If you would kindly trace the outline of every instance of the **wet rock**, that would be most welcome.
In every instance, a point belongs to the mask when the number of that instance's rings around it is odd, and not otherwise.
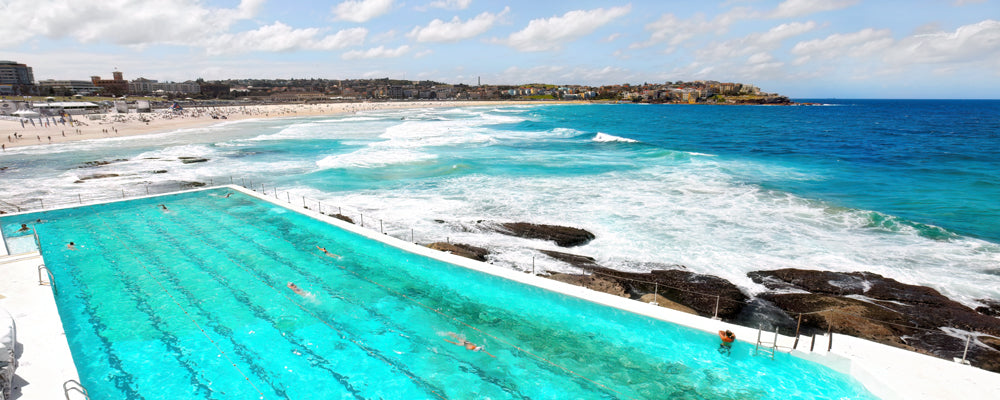
[[[435,242],[426,246],[429,248],[452,253],[452,254],[468,258],[479,261],[486,261],[486,256],[490,253],[486,249],[466,244],[457,243]]]
[[[178,157],[178,158],[182,163],[186,164],[197,163],[201,163],[209,161],[209,160],[205,158],[187,157]]]
[[[330,214],[329,216],[349,223],[354,224],[354,220],[349,217],[341,214]]]
[[[118,162],[128,161],[128,159],[116,159],[108,161],[104,160],[98,161],[92,161],[84,162],[83,165],[76,167],[79,168],[86,168],[97,167],[113,163]]]
[[[996,317],[1000,317],[1000,301],[995,300],[991,299],[979,299],[977,301],[985,305],[976,308],[975,310],[985,315]]]
[[[594,239],[595,235],[583,229],[553,225],[537,224],[522,222],[499,223],[494,230],[499,233],[523,238],[532,239],[550,240],[555,242],[559,247],[571,247],[583,245]]]
[[[84,181],[96,179],[101,179],[121,176],[118,174],[95,174],[86,176],[80,178],[76,181],[73,183],[83,183]]]
[[[655,302],[658,306],[675,310],[680,311],[691,314],[698,315],[698,313],[694,310],[681,304],[671,301],[661,296],[651,293],[642,296],[639,301],[647,303],[651,303]]]
[[[588,288],[595,291],[611,294],[622,297],[629,297],[621,283],[614,279],[607,278],[597,275],[584,275],[555,273],[550,275],[541,275],[544,277],[554,280]]]
[[[803,313],[803,325],[864,338],[879,342],[898,346],[946,358],[961,357],[965,342],[962,330],[1000,337],[1000,319],[986,315],[945,297],[933,288],[906,284],[868,272],[841,273],[837,272],[784,269],[772,271],[755,271],[747,274],[754,281],[784,293],[768,293],[761,296],[784,310],[791,316]],[[1000,372],[1000,351],[988,347],[978,346],[970,349],[968,358],[978,367]],[[793,290],[800,293],[786,293]]]
[[[161,174],[166,173],[169,171],[165,170],[157,170],[152,172],[155,174]]]
[[[575,254],[539,249],[538,251],[548,256],[579,268],[586,269],[599,268],[600,266],[594,258]]]
[[[194,188],[207,186],[207,184],[203,182],[191,181],[181,181],[183,182],[179,182],[180,187],[183,188]]]

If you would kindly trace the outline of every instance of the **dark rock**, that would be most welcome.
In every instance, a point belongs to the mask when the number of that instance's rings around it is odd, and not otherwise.
[[[658,306],[675,310],[691,314],[698,315],[698,313],[694,310],[681,304],[671,301],[662,296],[652,293],[641,296],[643,297],[637,300],[646,303],[656,303]]]
[[[113,163],[118,162],[128,161],[128,159],[114,159],[116,160],[104,161],[91,161],[85,162],[80,166],[76,168],[88,168],[101,166],[106,165]]]
[[[495,231],[501,233],[523,238],[532,239],[550,240],[555,242],[558,246],[565,247],[571,247],[583,245],[594,239],[595,235],[585,230],[577,228],[552,225],[536,224],[521,222],[513,222],[511,223],[501,223]]]
[[[1000,301],[995,300],[991,299],[980,299],[976,300],[985,305],[976,308],[975,310],[985,315],[996,317],[1000,317]]]
[[[157,170],[152,172],[155,174],[161,174],[166,173],[169,171],[165,170]]]
[[[550,279],[585,287],[595,291],[612,294],[618,296],[625,297],[629,297],[625,290],[624,286],[616,279],[608,278],[597,275],[580,275],[572,274],[554,273],[554,274],[543,276]]]
[[[178,158],[182,163],[187,164],[196,163],[200,163],[209,161],[209,160],[205,158],[185,157],[178,157]]]
[[[548,250],[543,250],[539,249],[538,251],[553,258],[567,263],[576,267],[588,270],[595,268],[600,268],[595,259],[591,257],[567,253]]]
[[[453,254],[479,261],[486,261],[486,256],[490,253],[486,249],[466,244],[439,242],[435,242],[426,246],[429,248],[441,251],[449,252]]]
[[[329,216],[349,223],[354,224],[354,220],[349,217],[341,214],[330,214]]]
[[[1000,336],[1000,320],[977,311],[945,297],[932,288],[906,284],[868,272],[841,273],[837,272],[785,269],[772,271],[755,271],[747,274],[751,279],[772,289],[783,291],[806,291],[811,293],[770,293],[760,296],[772,302],[792,316],[803,313],[803,325],[864,338],[946,358],[961,357],[965,342],[961,335],[949,334],[941,328]],[[977,367],[1000,372],[1000,351],[979,346],[970,348],[969,357]]]
[[[183,181],[179,183],[181,188],[189,188],[202,187],[207,186],[207,184],[203,182],[191,181]]]
[[[116,177],[121,176],[118,174],[95,174],[83,177],[73,183],[81,183],[87,180],[98,179],[108,178],[112,177]]]

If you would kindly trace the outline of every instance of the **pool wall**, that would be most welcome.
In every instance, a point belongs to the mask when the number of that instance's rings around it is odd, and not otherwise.
[[[818,363],[855,378],[880,399],[991,398],[1000,392],[1000,375],[977,368],[845,335],[826,336],[821,334],[815,338],[815,351],[807,351],[811,338],[801,337],[797,350],[791,350],[795,338],[778,334],[776,342],[779,350],[809,361]],[[758,330],[649,304],[496,266],[443,252],[362,227],[237,186],[226,185],[230,188],[374,240],[423,256],[599,304],[711,333],[727,329],[736,333],[739,345],[755,347]],[[761,332],[761,341],[766,342],[776,341],[774,333]],[[832,340],[832,350],[826,350]]]
[[[951,398],[991,398],[1000,391],[1000,375],[977,368],[857,338],[841,335],[815,337],[815,351],[808,351],[813,338],[801,336],[797,350],[791,350],[795,337],[762,332],[762,342],[776,341],[779,350],[800,358],[818,363],[854,377],[876,396],[883,399]],[[223,188],[234,190],[371,239],[423,256],[584,300],[711,333],[725,329],[735,332],[740,346],[756,346],[758,330],[669,309],[484,263],[432,249],[365,228],[234,185],[227,185],[147,197],[156,197]],[[57,334],[58,347],[65,348],[65,354],[57,357],[38,352],[38,345],[29,346],[21,340],[25,350],[21,358],[21,369],[36,377],[22,392],[23,398],[52,398],[47,390],[45,396],[28,395],[32,385],[58,385],[59,398],[63,398],[61,385],[68,379],[78,379],[51,290],[24,277],[39,260],[36,256],[27,260],[5,265],[0,258],[0,270],[5,276],[14,273],[12,266],[17,266],[17,282],[0,283],[0,291],[9,298],[0,299],[0,305],[8,309],[18,322],[24,336],[33,331],[30,325],[36,325],[38,330]],[[136,200],[132,198],[102,203]],[[12,302],[11,294],[20,298]],[[832,340],[832,350],[827,350]],[[8,289],[12,284],[18,288]]]

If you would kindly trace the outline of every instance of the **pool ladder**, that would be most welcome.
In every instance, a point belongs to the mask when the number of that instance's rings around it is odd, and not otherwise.
[[[758,331],[757,340],[755,348],[755,355],[763,354],[765,355],[769,355],[772,360],[774,359],[777,350],[778,330],[776,326],[775,330],[773,342],[762,342],[762,326],[758,325]]]
[[[73,379],[71,379],[64,382],[63,387],[66,400],[71,400],[70,393],[74,391],[80,393],[83,397],[83,399],[90,400],[89,394],[87,390],[81,383]],[[74,397],[79,398],[79,395]]]
[[[51,286],[53,291],[56,293],[58,293],[53,273],[43,264],[38,265],[38,277],[40,286]],[[42,272],[43,270],[47,273],[48,281],[46,282],[43,278]]]

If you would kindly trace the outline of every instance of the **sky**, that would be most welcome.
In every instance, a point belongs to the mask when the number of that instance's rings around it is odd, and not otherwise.
[[[87,79],[94,74],[109,78],[113,70],[123,71],[125,79],[145,78],[166,81],[254,78],[403,79],[450,83],[514,85],[532,83],[599,85],[708,80],[754,84],[763,90],[799,98],[1000,98],[1000,0],[795,0],[657,1],[387,0],[278,1],[269,0],[0,0],[0,60],[18,61],[33,67],[35,79]]]

